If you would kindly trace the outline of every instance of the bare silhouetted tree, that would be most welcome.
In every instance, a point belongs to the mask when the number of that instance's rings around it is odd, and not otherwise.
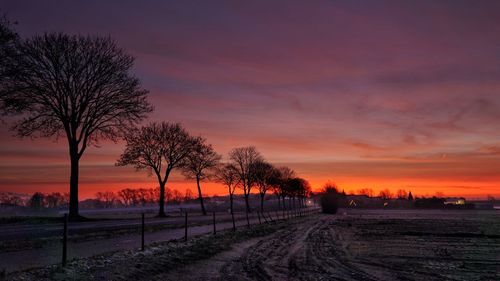
[[[386,188],[384,189],[379,192],[379,196],[383,199],[389,199],[393,198],[393,195],[389,189]]]
[[[70,205],[69,216],[71,220],[79,220],[78,195],[79,161],[88,146],[97,144],[99,140],[107,139],[117,141],[124,132],[145,118],[152,108],[146,99],[147,91],[142,89],[138,79],[128,73],[133,65],[134,58],[127,54],[108,37],[72,36],[59,33],[53,33],[34,37],[16,45],[16,56],[9,56],[3,64],[6,69],[2,83],[0,100],[4,114],[21,114],[22,118],[11,128],[21,137],[65,137],[68,141],[71,166],[70,187]]]
[[[146,169],[152,174],[153,172],[158,180],[160,189],[159,200],[159,217],[166,217],[164,209],[165,203],[165,187],[172,170],[185,167],[187,162],[187,158],[192,150],[195,139],[189,135],[187,131],[179,124],[172,124],[167,122],[155,123],[154,122],[139,129],[132,130],[125,136],[126,144],[126,148],[117,163],[118,166],[133,165],[137,170]]]
[[[105,208],[111,208],[116,200],[117,200],[117,197],[114,192],[110,191],[106,191],[102,192],[97,192],[95,195],[98,200],[103,202]]]
[[[358,194],[363,195],[365,195],[369,197],[373,197],[374,194],[373,189],[369,188],[363,188],[358,190]]]
[[[183,200],[185,201],[183,202],[188,202],[196,198],[195,197],[193,194],[192,190],[190,189],[186,189],[184,195],[185,193]]]
[[[238,170],[234,164],[224,164],[219,166],[216,173],[216,181],[223,184],[228,188],[228,192],[230,201],[230,209],[232,215],[233,213],[233,203],[234,195],[236,188],[240,182],[240,178]]]
[[[310,189],[309,183],[305,180],[299,177],[296,177],[289,179],[286,185],[285,186],[285,194],[292,200],[293,208],[295,208],[295,203],[296,199],[301,199],[301,196],[306,193],[306,189]]]
[[[306,180],[302,178],[298,178],[299,184],[299,185],[296,192],[296,196],[298,197],[300,205],[303,206],[305,206],[305,199],[311,195],[312,191],[312,189],[310,183]]]
[[[63,196],[61,193],[57,192],[52,192],[54,193],[46,194],[45,197],[45,201],[48,208],[54,208],[59,207],[61,203],[63,200]]]
[[[398,191],[397,189],[396,196],[399,199],[407,199],[408,195],[408,193],[404,190],[403,189],[399,189]]]
[[[253,167],[254,173],[255,181],[259,191],[260,199],[260,207],[261,211],[264,211],[264,201],[267,191],[271,189],[275,186],[279,186],[280,173],[274,166],[269,163],[265,161],[261,160],[256,162]]]
[[[45,196],[43,193],[39,192],[35,192],[32,196],[28,202],[28,206],[31,208],[38,210],[39,210],[45,207]]]
[[[12,24],[5,15],[0,15],[0,58],[2,58],[0,61],[0,87],[3,85],[2,80],[6,78],[7,73],[5,72],[9,69],[6,68],[7,65],[6,62],[11,59],[13,59],[12,56],[15,56],[15,45],[19,42],[19,38],[18,34],[14,30]],[[12,69],[9,70],[12,71]]]
[[[255,162],[262,161],[262,157],[255,147],[252,146],[248,147],[242,147],[233,149],[229,154],[229,157],[232,163],[236,167],[240,180],[240,186],[243,190],[247,212],[251,211],[249,203],[249,198],[252,187],[255,185],[255,170],[254,172]]]
[[[134,203],[134,190],[130,188],[124,188],[126,189],[119,190],[117,194],[122,199],[122,203],[126,206],[132,206]]]
[[[218,164],[221,158],[221,156],[215,152],[213,148],[210,144],[206,144],[206,140],[200,137],[196,138],[192,149],[187,158],[185,166],[183,168],[183,173],[187,179],[195,179],[197,184],[198,195],[203,216],[207,214],[204,205],[200,182],[209,179],[212,174],[211,174]]]
[[[16,40],[18,36],[16,32],[14,30],[12,26],[12,23],[7,19],[6,15],[1,14],[3,15],[0,15],[0,45],[10,44],[12,41]]]
[[[273,192],[277,195],[278,199],[278,206],[280,203],[280,197],[282,200],[282,205],[283,211],[285,208],[285,199],[287,195],[287,187],[289,183],[290,180],[295,177],[295,172],[291,169],[289,167],[283,166],[278,168],[278,181],[277,185],[273,187]]]

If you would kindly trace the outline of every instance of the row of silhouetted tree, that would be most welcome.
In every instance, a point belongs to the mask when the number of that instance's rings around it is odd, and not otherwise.
[[[284,198],[304,198],[311,189],[305,180],[295,177],[289,168],[275,168],[264,160],[254,147],[236,148],[230,152],[228,164],[220,164],[221,157],[204,138],[192,136],[178,123],[154,122],[142,127],[138,127],[154,109],[147,99],[148,91],[142,88],[139,80],[131,72],[135,59],[108,37],[73,35],[62,33],[47,33],[29,38],[21,38],[13,29],[13,25],[5,18],[0,18],[0,105],[1,114],[19,116],[10,128],[20,137],[50,137],[67,141],[70,164],[69,220],[80,220],[78,203],[79,163],[87,147],[96,145],[103,140],[126,140],[126,148],[116,164],[120,166],[130,165],[139,170],[146,169],[157,178],[159,186],[159,216],[165,216],[166,185],[172,171],[179,170],[188,178],[196,181],[201,210],[206,215],[200,182],[213,178],[227,186],[231,199],[235,188],[242,189],[248,211],[250,211],[248,198],[253,189],[258,190],[262,197],[261,208],[263,208],[263,198],[270,189],[284,202]]]
[[[285,208],[285,198],[291,199],[294,205],[296,198],[302,205],[304,199],[310,195],[311,191],[311,185],[305,180],[295,176],[295,172],[286,166],[276,167],[270,163],[266,162],[258,151],[253,147],[242,147],[233,149],[229,153],[229,162],[218,166],[215,175],[216,180],[220,183],[224,184],[227,188],[230,201],[230,206],[231,214],[233,211],[233,201],[236,188],[242,189],[247,211],[251,211],[249,197],[253,189],[256,189],[260,197],[260,210],[264,211],[264,198],[268,192],[273,192],[277,197],[279,206]]]
[[[192,136],[179,123],[159,122],[152,122],[147,125],[130,130],[125,136],[126,144],[125,149],[117,163],[118,166],[132,165],[138,170],[145,169],[157,178],[159,186],[159,217],[165,216],[165,198],[166,186],[171,173],[175,170],[181,171],[187,179],[194,179],[196,183],[199,201],[202,213],[206,215],[201,184],[204,181],[214,180],[227,186],[230,200],[231,212],[233,205],[233,198],[236,188],[242,189],[247,211],[251,211],[248,197],[255,189],[261,196],[261,209],[264,209],[264,198],[267,192],[272,190],[282,198],[288,197],[295,198],[302,198],[308,195],[311,189],[307,181],[294,177],[294,172],[286,167],[277,168],[265,161],[261,154],[253,146],[236,148],[230,151],[228,157],[230,162],[224,163],[220,162],[222,158],[204,138]]]

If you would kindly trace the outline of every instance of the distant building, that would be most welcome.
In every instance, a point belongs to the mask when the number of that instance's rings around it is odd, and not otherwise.
[[[348,207],[352,207],[353,208],[357,207],[361,207],[365,205],[369,199],[369,197],[365,195],[347,195],[345,199],[346,199],[348,203]]]
[[[466,203],[466,202],[465,198],[461,198],[456,197],[452,198],[446,198],[445,202],[443,203],[446,205],[465,205]]]
[[[353,200],[352,199],[349,203],[349,206],[352,207],[357,207],[357,203]]]

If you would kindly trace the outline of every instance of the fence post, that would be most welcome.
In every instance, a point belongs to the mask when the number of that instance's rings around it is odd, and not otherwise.
[[[269,212],[268,211],[268,215],[271,222],[275,221],[274,220]]]
[[[216,221],[215,212],[213,212],[213,234],[216,235]]]
[[[185,230],[184,241],[187,242],[188,228],[188,213],[186,209],[185,214]]]
[[[257,212],[259,223],[260,224],[262,224],[261,219],[260,212]]]
[[[264,212],[262,212],[262,218],[263,218],[265,223],[268,223],[269,222],[267,218],[266,217]]]
[[[236,231],[236,227],[235,222],[234,213],[235,212],[231,211],[232,222],[233,226],[233,231]]]
[[[64,221],[63,234],[63,238],[62,261],[62,265],[63,267],[66,266],[67,258],[67,245],[68,227],[68,214],[64,214]]]
[[[144,251],[145,239],[145,215],[143,212],[141,215],[142,222],[141,229],[141,251]]]
[[[250,227],[250,223],[249,218],[248,210],[246,210],[246,215],[247,225],[248,229]]]

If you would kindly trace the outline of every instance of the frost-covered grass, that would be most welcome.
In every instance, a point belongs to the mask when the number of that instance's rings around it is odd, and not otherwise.
[[[294,224],[299,223],[306,218],[292,220],[259,225],[254,225],[250,228],[241,228],[236,231],[224,231],[214,235],[207,235],[191,238],[186,242],[176,240],[167,242],[149,244],[144,251],[132,250],[115,252],[83,259],[71,260],[66,267],[52,266],[8,274],[8,280],[141,280],[145,277],[168,272],[173,269],[177,269],[196,261],[210,258],[221,252],[231,249],[232,245],[259,237],[263,237]]]

